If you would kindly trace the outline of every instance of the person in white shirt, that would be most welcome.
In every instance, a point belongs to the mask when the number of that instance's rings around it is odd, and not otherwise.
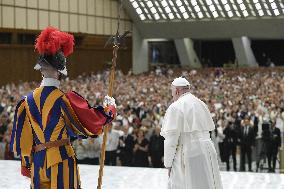
[[[220,157],[221,162],[225,162],[226,161],[225,154],[224,144],[223,140],[225,139],[225,136],[223,132],[225,128],[225,121],[221,119],[221,120],[218,121],[217,124],[218,125],[217,130],[217,139],[219,151]]]
[[[172,83],[171,89],[174,102],[167,109],[162,128],[161,135],[165,137],[164,146],[164,165],[168,170],[169,176],[168,189],[222,189],[221,177],[220,175],[216,151],[210,137],[209,131],[213,131],[215,127],[210,113],[205,103],[200,100],[189,92],[190,90],[190,84],[185,78],[181,77],[175,79]]]
[[[264,142],[263,141],[263,135],[262,124],[266,122],[265,118],[262,117],[262,114],[260,110],[258,110],[255,115],[258,119],[257,130],[255,138],[255,148],[256,166],[256,172],[258,172],[260,165],[260,161],[264,158],[266,158]]]
[[[121,135],[119,131],[113,129],[111,125],[110,126],[106,144],[105,161],[105,165],[109,165],[116,166],[116,164],[117,152],[119,143],[119,139]]]
[[[99,137],[95,138],[89,138],[83,141],[84,145],[86,149],[86,163],[89,164],[94,165],[98,165],[99,163],[100,153],[101,145],[101,141]]]
[[[73,146],[76,153],[76,157],[79,164],[85,164],[86,162],[86,147],[83,143],[83,140],[81,138],[77,139],[75,142],[74,140]]]

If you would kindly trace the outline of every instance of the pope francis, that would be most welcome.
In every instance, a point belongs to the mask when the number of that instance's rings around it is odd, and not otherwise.
[[[215,127],[209,111],[205,103],[190,93],[190,84],[185,78],[179,77],[172,82],[171,89],[174,102],[169,107],[166,113],[161,132],[161,135],[165,137],[164,146],[164,165],[169,171],[169,178],[168,189],[222,189],[221,179],[217,159],[216,151],[210,138],[209,131],[213,131]]]

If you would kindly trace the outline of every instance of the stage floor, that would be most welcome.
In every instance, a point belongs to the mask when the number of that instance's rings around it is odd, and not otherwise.
[[[143,168],[114,167],[113,167],[106,166],[103,181],[103,189],[166,189],[167,183],[167,170],[163,169]],[[284,189],[284,174],[257,173],[221,172],[224,189]],[[8,161],[0,160],[0,189],[29,189],[29,180],[20,175],[20,161]],[[83,165],[79,165],[81,174],[82,188],[85,189],[93,189],[97,187],[98,166]]]

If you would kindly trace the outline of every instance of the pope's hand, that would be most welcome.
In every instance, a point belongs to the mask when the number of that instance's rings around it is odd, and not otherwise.
[[[114,106],[116,109],[116,105],[115,100],[114,98],[107,95],[107,96],[104,97],[104,104],[103,102],[104,107],[110,106]]]

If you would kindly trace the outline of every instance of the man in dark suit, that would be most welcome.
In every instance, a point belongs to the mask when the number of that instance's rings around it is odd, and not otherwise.
[[[273,121],[270,128],[270,139],[268,143],[267,155],[268,159],[269,172],[275,172],[276,163],[278,151],[280,146],[281,146],[281,133],[279,128],[275,127],[275,121]],[[273,166],[271,166],[271,159],[273,163]]]
[[[261,160],[265,160],[267,155],[267,150],[269,146],[270,140],[270,124],[271,124],[268,118],[264,118],[262,122],[261,129],[261,131],[257,130],[256,141],[256,154],[257,152],[256,161],[256,172],[258,172],[260,167],[262,167],[261,163],[260,165]]]
[[[162,159],[164,154],[164,138],[160,135],[160,131],[161,131],[160,127],[156,127],[154,133],[155,134],[151,137],[149,147],[149,154],[151,158],[151,162],[153,167],[156,168],[164,168]]]
[[[227,126],[224,130],[223,133],[225,136],[224,140],[223,141],[224,144],[225,158],[227,169],[228,172],[230,170],[230,166],[229,159],[230,161],[230,156],[232,156],[233,162],[233,167],[234,171],[237,171],[236,166],[236,149],[238,140],[237,136],[237,132],[235,127],[232,121],[229,121],[228,125]]]
[[[133,160],[133,155],[134,141],[134,137],[130,134],[128,132],[128,127],[124,127],[123,129],[124,135],[119,138],[119,156],[121,163],[122,166],[132,166]]]
[[[248,162],[249,171],[252,171],[251,167],[252,161],[251,159],[252,155],[252,148],[254,144],[255,136],[254,131],[250,122],[250,120],[248,116],[246,116],[243,121],[242,127],[240,135],[240,139],[241,157],[241,164],[240,171],[245,171],[246,158],[247,156]]]
[[[256,136],[258,132],[258,128],[259,120],[258,116],[253,113],[251,116],[251,119],[253,123],[253,129],[255,133]]]

